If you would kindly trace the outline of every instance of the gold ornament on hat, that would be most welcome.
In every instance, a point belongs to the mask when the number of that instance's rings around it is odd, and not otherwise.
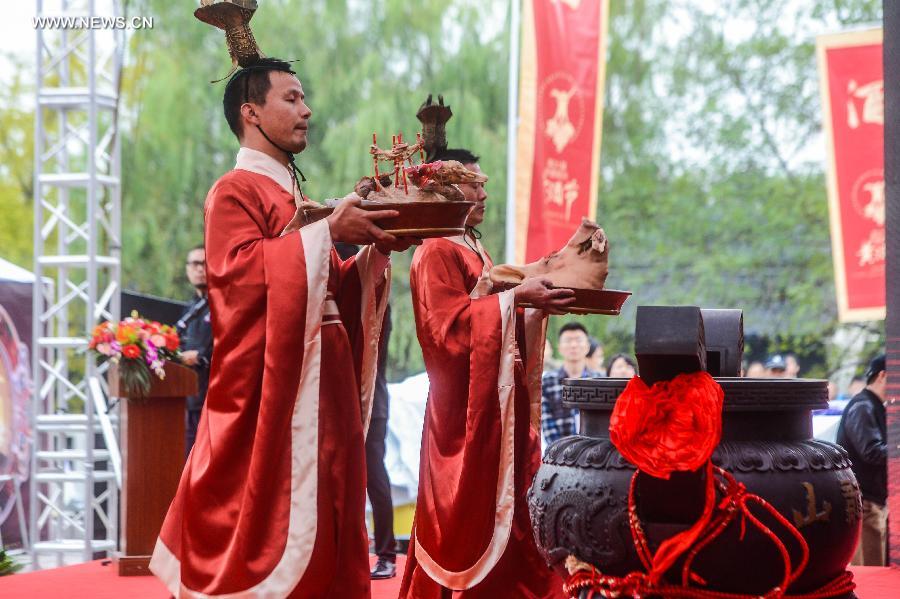
[[[225,31],[227,46],[233,65],[231,71],[219,81],[228,77],[240,67],[247,67],[252,65],[265,55],[261,52],[250,28],[249,23],[258,7],[257,0],[201,0],[200,6],[194,13],[195,17],[201,21],[207,23]]]

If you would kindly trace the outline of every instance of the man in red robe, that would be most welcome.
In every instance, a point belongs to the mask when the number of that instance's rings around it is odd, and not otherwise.
[[[430,385],[422,442],[419,487],[414,526],[400,597],[405,599],[478,598],[563,598],[562,581],[544,562],[535,547],[525,495],[540,462],[540,437],[530,420],[531,404],[539,401],[546,313],[563,313],[574,299],[572,290],[551,290],[545,281],[532,280],[513,289],[493,294],[487,273],[494,264],[478,239],[474,226],[483,222],[486,194],[482,184],[460,185],[468,200],[476,202],[463,237],[427,240],[417,249],[411,267],[411,289],[418,336],[422,348]],[[466,150],[443,150],[434,159],[457,160],[479,173],[478,159]],[[517,305],[525,302],[543,309],[517,309]]]
[[[205,211],[205,239],[210,307],[216,352],[212,360],[209,388],[196,439],[152,557],[151,569],[176,597],[228,597],[365,598],[370,596],[365,509],[365,467],[364,436],[370,413],[380,328],[387,298],[388,251],[407,248],[412,240],[393,238],[372,223],[396,212],[364,212],[356,202],[344,202],[329,218],[300,228],[294,212],[300,195],[293,155],[305,148],[309,111],[301,85],[286,62],[265,58],[231,78],[224,97],[225,116],[241,145],[235,169],[218,179],[208,194]],[[333,247],[334,240],[368,245],[352,259],[341,262]]]

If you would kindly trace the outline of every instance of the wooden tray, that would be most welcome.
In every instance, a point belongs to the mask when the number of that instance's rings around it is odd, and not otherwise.
[[[387,203],[363,201],[360,207],[365,210],[373,211],[384,210],[397,210],[400,214],[396,217],[380,220],[375,223],[384,230],[394,235],[422,238],[445,237],[463,234],[465,230],[465,222],[475,203],[466,201],[455,201],[451,202],[437,201],[398,203]],[[315,222],[330,215],[335,208],[317,208],[306,211],[308,222]]]
[[[622,306],[627,299],[631,295],[631,291],[625,291],[609,289],[574,289],[576,302],[566,310],[570,313],[584,315],[589,314],[612,315],[619,315]],[[535,307],[526,303],[520,303],[521,307]]]

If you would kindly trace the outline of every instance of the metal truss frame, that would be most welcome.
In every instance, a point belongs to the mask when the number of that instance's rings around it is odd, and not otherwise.
[[[29,533],[34,568],[45,567],[54,555],[58,564],[91,559],[116,549],[118,532],[119,455],[106,398],[108,392],[102,370],[86,351],[88,334],[99,321],[119,319],[121,226],[120,149],[118,131],[118,99],[125,31],[109,29],[36,29],[37,70],[35,136],[34,221],[35,287],[33,305],[33,374],[34,384],[32,429],[34,437],[30,480]],[[122,15],[120,2],[89,0],[37,0],[37,17],[114,17]]]

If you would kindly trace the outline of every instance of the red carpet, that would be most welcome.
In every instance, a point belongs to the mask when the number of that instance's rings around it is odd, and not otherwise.
[[[849,567],[854,575],[854,579],[857,584],[856,594],[861,599],[900,599],[900,569],[894,568],[864,567]]]
[[[154,577],[118,577],[113,564],[105,565],[100,560],[84,564],[0,578],[0,596],[4,599],[42,599],[46,598],[87,599],[167,599],[170,595]],[[852,568],[858,587],[856,593],[860,599],[900,599],[900,570],[885,568]],[[396,599],[399,588],[404,558],[398,557],[398,576],[394,579],[372,582],[372,599]]]
[[[129,577],[117,577],[115,564],[103,560],[71,566],[5,577],[0,577],[0,599],[167,599],[171,596],[160,582],[153,576]],[[405,556],[398,556],[398,576],[392,579],[372,582],[372,599],[397,599]]]

